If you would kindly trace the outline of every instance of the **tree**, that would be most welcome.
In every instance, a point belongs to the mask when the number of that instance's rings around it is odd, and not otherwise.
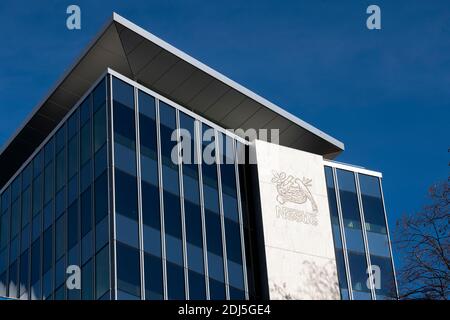
[[[448,300],[450,296],[450,237],[449,188],[450,176],[446,181],[436,184],[429,188],[430,204],[423,207],[421,211],[413,215],[404,215],[397,223],[394,243],[399,251],[402,259],[402,265],[397,273],[397,279],[399,283],[400,299],[431,299]]]

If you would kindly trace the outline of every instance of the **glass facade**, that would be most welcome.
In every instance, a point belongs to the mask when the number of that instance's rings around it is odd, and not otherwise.
[[[1,196],[0,231],[0,296],[8,296],[12,298],[56,300],[71,299],[89,299],[110,298],[109,227],[107,153],[107,79],[103,77],[73,110],[70,115],[47,140],[4,190]],[[67,290],[65,283],[67,266],[76,265],[82,270],[82,289]]]
[[[237,160],[248,150],[247,143],[197,115],[128,79],[107,74],[89,91],[1,192],[0,199],[0,296],[24,299],[78,299],[89,300],[104,299],[189,300],[220,299],[242,300],[262,296],[256,275],[263,266],[256,251],[253,210],[257,210],[251,200],[250,167]],[[360,174],[327,166],[325,170],[339,278],[342,299],[389,299],[395,296],[395,284],[380,181],[378,177]],[[66,289],[67,268],[74,265],[81,270],[81,289]],[[378,266],[381,271],[381,287],[366,286],[368,264]]]
[[[381,178],[374,176],[332,167],[326,166],[325,171],[335,250],[340,290],[342,299],[364,300],[378,299],[376,300],[393,299],[397,298],[397,293],[390,246],[387,229],[384,206],[381,189]],[[368,282],[370,273],[375,276]]]
[[[234,139],[174,104],[141,87],[136,87],[116,77],[112,77],[112,111],[115,232],[114,236],[115,262],[117,269],[117,299],[164,299],[177,300],[190,299],[194,300],[211,299],[248,299],[244,273],[245,254],[241,245],[243,237],[242,221],[237,190],[239,183],[236,173],[237,165]],[[209,153],[211,161],[202,161],[202,152]]]

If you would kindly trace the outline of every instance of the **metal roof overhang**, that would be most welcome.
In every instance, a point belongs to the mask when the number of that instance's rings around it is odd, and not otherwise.
[[[22,125],[0,151],[0,190],[7,182],[90,87],[106,70],[110,68],[189,109],[226,129],[280,129],[280,144],[286,146],[319,154],[331,159],[344,150],[344,144],[233,81],[115,13],[112,17],[74,64],[69,68],[44,99],[36,107]]]

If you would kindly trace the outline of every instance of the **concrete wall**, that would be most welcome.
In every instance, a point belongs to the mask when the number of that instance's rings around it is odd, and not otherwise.
[[[251,154],[256,158],[260,193],[265,252],[270,299],[339,299],[339,290],[330,216],[328,203],[323,161],[322,157],[317,155],[257,140],[251,147]]]

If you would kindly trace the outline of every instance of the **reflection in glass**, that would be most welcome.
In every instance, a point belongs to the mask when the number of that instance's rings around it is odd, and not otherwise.
[[[139,251],[129,246],[116,242],[117,262],[117,289],[132,295],[138,299],[140,296],[140,272]]]
[[[329,206],[331,217],[333,237],[335,246],[335,250],[336,262],[338,274],[338,278],[341,296],[342,300],[348,300],[348,290],[343,250],[342,241],[340,231],[340,227],[338,211],[332,168],[330,167],[325,167],[325,171],[327,190]]]

